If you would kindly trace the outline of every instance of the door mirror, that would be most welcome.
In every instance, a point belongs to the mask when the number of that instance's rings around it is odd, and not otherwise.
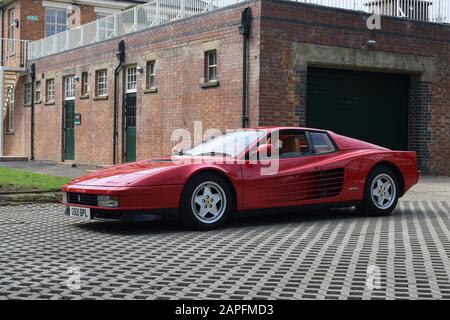
[[[271,157],[272,153],[273,145],[271,144],[260,144],[255,151],[251,153],[250,158],[251,159],[259,159],[264,158]]]

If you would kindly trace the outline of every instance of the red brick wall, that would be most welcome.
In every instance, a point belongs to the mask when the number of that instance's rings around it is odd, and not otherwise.
[[[365,24],[365,17],[361,13],[283,1],[267,0],[250,2],[130,35],[125,38],[127,50],[127,64],[138,64],[144,68],[150,54],[156,56],[158,93],[143,93],[144,74],[138,74],[137,157],[141,159],[168,152],[173,144],[170,139],[173,130],[180,127],[192,130],[194,121],[201,120],[205,129],[212,126],[221,129],[241,127],[242,61],[242,37],[238,31],[241,11],[247,6],[252,6],[254,19],[250,45],[250,125],[302,125],[305,121],[306,71],[293,68],[292,57],[293,43],[305,43],[368,50],[366,43],[370,36]],[[56,72],[57,100],[54,107],[37,107],[36,130],[36,159],[61,160],[62,99],[61,95],[62,73],[71,68],[80,77],[82,69],[88,68],[90,73],[90,99],[79,100],[80,83],[77,87],[76,112],[82,113],[82,125],[76,127],[75,161],[88,164],[110,164],[112,159],[113,69],[117,62],[115,55],[118,39],[49,57],[36,61],[38,75]],[[449,109],[450,93],[450,43],[450,27],[390,18],[383,18],[381,31],[377,32],[377,46],[374,50],[382,52],[415,55],[434,59],[436,66],[435,79],[428,83],[414,82],[411,97],[412,109],[416,114],[410,120],[411,132],[410,147],[419,152],[419,159],[431,173],[450,174],[450,117]],[[203,89],[199,85],[203,76],[203,54],[205,43],[217,42],[220,87]],[[95,71],[99,64],[107,63],[109,82],[109,99],[104,101],[93,101]],[[121,142],[117,158],[121,159]],[[120,114],[124,110],[120,102]]]
[[[20,0],[18,2],[21,8],[20,20],[20,24],[19,28],[21,33],[20,38],[27,40],[35,40],[40,39],[44,37],[45,11],[44,7],[42,5],[42,1],[38,0],[34,2],[31,0]],[[31,21],[27,19],[27,16],[38,16],[38,21]]]
[[[137,113],[137,158],[142,159],[168,153],[175,142],[170,141],[173,130],[179,128],[186,128],[192,131],[195,121],[203,121],[203,130],[213,127],[223,130],[241,126],[242,90],[242,37],[239,33],[238,27],[242,10],[247,6],[251,6],[255,17],[259,17],[259,2],[251,2],[216,12],[176,22],[147,31],[136,33],[125,38],[127,53],[126,64],[138,64],[144,68],[144,73],[138,74]],[[35,158],[41,160],[62,161],[62,85],[63,73],[72,72],[81,77],[81,72],[89,69],[90,99],[80,99],[81,81],[77,83],[77,97],[75,103],[75,112],[81,113],[82,119],[81,125],[75,127],[75,161],[84,164],[110,164],[112,159],[113,95],[113,73],[117,62],[115,54],[119,40],[115,39],[107,42],[49,57],[35,61],[38,78],[56,73],[56,103],[52,106],[40,105],[36,106],[35,129]],[[258,19],[254,19],[250,46],[249,86],[250,92],[250,125],[258,125],[259,55],[259,36]],[[200,87],[204,69],[204,56],[205,46],[213,43],[217,46],[219,87],[204,89]],[[144,93],[146,64],[149,54],[156,55],[158,92],[154,93]],[[95,70],[103,68],[105,63],[108,70],[108,100],[94,100]],[[119,121],[118,159],[121,160],[121,125]],[[123,113],[123,105],[120,101],[119,115]]]
[[[85,24],[92,21],[96,20],[96,14],[94,11],[94,6],[80,5],[81,19],[81,24]]]
[[[16,38],[27,40],[36,40],[44,37],[45,13],[45,7],[42,6],[42,0],[17,0],[3,7],[5,16],[3,28],[4,28],[4,37],[7,38],[8,22],[8,9],[16,6],[16,16],[20,21],[19,28],[16,29]],[[96,20],[96,14],[94,11],[94,6],[80,5],[80,23],[83,24]],[[27,19],[27,16],[38,16],[38,21],[31,21]]]
[[[6,133],[4,135],[4,147],[3,151],[5,155],[11,155],[22,156],[27,154],[26,133],[28,129],[26,122],[24,120],[30,108],[23,108],[24,96],[24,87],[25,81],[18,81],[16,87],[15,94],[14,123],[14,133]],[[4,119],[3,126],[6,132],[7,120],[7,112],[4,112]]]
[[[370,36],[363,13],[307,5],[283,1],[268,0],[263,2],[261,12],[261,39],[260,102],[260,125],[304,125],[306,85],[306,73],[301,70],[295,70],[292,65],[292,50],[293,42],[308,43],[348,48],[367,49],[366,43]],[[450,111],[449,107],[450,95],[450,27],[427,23],[409,22],[403,19],[395,19],[382,17],[382,30],[377,32],[377,41],[376,50],[383,52],[401,53],[435,58],[437,69],[436,78],[427,86],[427,90],[420,89],[422,93],[413,93],[413,101],[422,101],[420,106],[415,105],[413,110],[419,109],[427,115],[410,124],[414,129],[410,135],[410,145],[415,147],[426,166],[425,170],[435,174],[450,174]],[[423,92],[429,92],[429,96],[423,96]],[[412,88],[424,88],[416,85]]]

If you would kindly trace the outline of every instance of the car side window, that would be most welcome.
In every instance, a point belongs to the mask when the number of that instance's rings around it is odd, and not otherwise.
[[[273,147],[277,149],[279,158],[283,158],[298,157],[306,155],[309,153],[308,141],[306,137],[306,133],[302,131],[280,131],[277,139],[273,139],[272,143]]]
[[[314,154],[320,154],[333,152],[336,150],[334,144],[326,133],[318,132],[310,132],[310,136],[313,150],[312,150]]]

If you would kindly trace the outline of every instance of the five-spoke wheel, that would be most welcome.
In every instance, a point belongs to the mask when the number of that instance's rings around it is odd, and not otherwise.
[[[395,199],[396,193],[396,188],[395,183],[389,175],[385,174],[380,174],[374,178],[371,187],[372,193],[371,195],[373,203],[380,209],[385,209],[390,207]]]
[[[233,193],[231,187],[227,181],[219,175],[207,172],[195,175],[186,186],[182,196],[180,209],[181,219],[186,226],[196,229],[213,229],[224,223],[228,218],[234,208],[234,202]]]
[[[197,219],[203,223],[209,224],[218,221],[223,215],[226,209],[227,204],[225,191],[223,189],[219,184],[213,181],[205,181],[197,186],[192,195],[191,202],[191,208]]]
[[[388,215],[394,210],[397,204],[399,195],[399,182],[396,174],[388,167],[380,165],[374,168],[368,175],[365,186],[363,202],[356,206],[359,211],[371,215]]]

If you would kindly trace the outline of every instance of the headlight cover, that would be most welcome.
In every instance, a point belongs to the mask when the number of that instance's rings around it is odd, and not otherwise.
[[[97,195],[97,205],[101,207],[107,207],[114,208],[119,206],[119,197],[117,196],[101,195]]]

